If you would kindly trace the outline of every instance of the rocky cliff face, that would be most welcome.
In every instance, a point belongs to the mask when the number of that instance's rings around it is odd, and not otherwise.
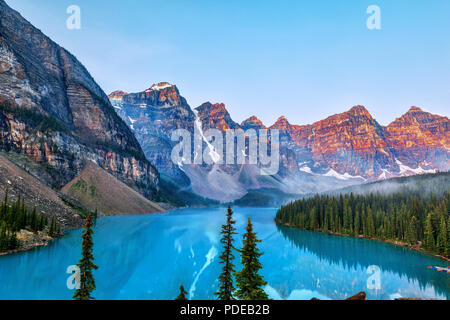
[[[224,104],[223,103],[213,104],[207,102],[195,109],[204,129],[208,128],[215,128],[222,131],[226,131],[232,129],[238,129],[239,125],[233,121]]]
[[[255,116],[253,116],[248,119],[242,122],[240,126],[244,130],[255,129],[253,130],[267,129],[267,128],[262,122],[262,121]]]
[[[448,118],[429,114],[416,107],[411,108],[408,113],[395,121],[386,128],[379,125],[366,109],[362,106],[356,106],[346,112],[335,115],[311,125],[300,126],[292,125],[283,116],[270,128],[282,131],[282,142],[295,152],[300,163],[300,170],[308,172],[323,173],[340,177],[362,177],[366,179],[376,179],[404,175],[430,172],[449,169],[449,122]]]
[[[196,117],[184,98],[180,94],[176,86],[171,85],[167,82],[163,82],[152,86],[143,92],[127,94],[121,91],[116,91],[108,96],[117,112],[133,131],[140,143],[148,160],[164,175],[172,179],[181,186],[189,186],[189,180],[183,171],[171,161],[171,152],[175,143],[171,141],[172,132],[177,129],[186,129],[193,133]]]
[[[407,113],[393,122],[385,128],[387,141],[391,146],[398,161],[405,165],[413,168],[436,169],[447,172],[450,168],[450,158],[449,154],[450,148],[450,122],[448,118],[430,114],[417,107],[412,107]]]
[[[24,19],[15,11],[8,7],[4,1],[0,0],[0,145],[2,149],[24,154],[34,161],[44,164],[51,171],[49,184],[56,188],[60,188],[71,180],[80,172],[86,161],[93,161],[116,177],[134,188],[151,199],[157,194],[159,174],[146,159],[139,144],[125,123],[118,117],[105,94],[78,60],[43,34]]]
[[[301,160],[305,168],[315,167],[319,172],[325,170],[332,170],[340,173],[368,178],[376,178],[385,169],[393,170],[396,166],[394,156],[390,147],[384,137],[384,130],[372,117],[368,111],[362,106],[356,106],[347,112],[335,115],[311,125],[301,126],[294,126],[289,124],[285,118],[280,120],[271,128],[279,128],[284,131],[288,141],[298,153],[301,153]]]

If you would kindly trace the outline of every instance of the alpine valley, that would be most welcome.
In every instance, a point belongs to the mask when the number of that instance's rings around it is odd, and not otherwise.
[[[233,202],[245,205],[247,197],[257,194],[272,197],[264,205],[278,205],[302,196],[368,182],[402,176],[450,170],[450,144],[449,121],[447,117],[431,114],[415,107],[386,127],[381,126],[363,106],[356,106],[347,111],[309,125],[293,125],[284,117],[280,117],[273,126],[267,127],[254,115],[241,123],[234,121],[223,103],[205,103],[193,109],[176,86],[166,82],[155,84],[143,92],[131,93],[116,91],[107,96],[80,62],[70,53],[56,44],[0,0],[0,147],[13,163],[57,192],[72,209],[80,207],[89,211],[99,209],[101,214],[118,214],[114,202],[105,209],[101,204],[105,193],[100,189],[113,187],[127,195],[124,199],[136,199],[137,193],[148,200],[177,206],[204,205]],[[188,165],[172,163],[171,152],[175,144],[170,137],[175,129],[197,130],[201,133],[212,128],[225,132],[232,129],[275,129],[280,131],[280,167],[277,175],[265,176],[260,174],[260,165]],[[161,207],[141,202],[141,206],[126,213],[135,213],[161,211]],[[100,184],[114,177],[117,183]]]
[[[288,299],[345,299],[357,296],[374,299],[417,297],[428,299],[448,299],[450,295],[448,279],[439,265],[450,257],[450,122],[448,116],[432,114],[415,105],[387,126],[381,125],[363,105],[343,106],[339,113],[311,124],[293,124],[282,115],[274,124],[263,123],[256,115],[243,121],[234,119],[224,103],[205,102],[199,106],[191,106],[177,85],[152,78],[133,94],[119,89],[107,95],[77,58],[41,32],[4,1],[0,0],[0,299],[92,299],[91,292],[99,299],[174,299],[180,290],[179,299],[223,299],[234,298],[229,279],[236,277],[241,300]],[[174,161],[173,153],[180,141],[173,138],[173,132],[182,131],[200,139],[184,156],[195,160],[202,151],[214,155],[230,149],[228,145],[215,149],[207,134],[211,129],[223,136],[238,131],[247,137],[256,132],[261,153],[262,139],[273,157],[273,145],[279,150],[279,165],[276,174],[264,174],[267,166],[264,161],[196,162]],[[234,149],[233,158],[251,158],[251,139],[242,139],[245,150]],[[377,272],[379,268],[384,287],[371,289],[367,278]],[[219,281],[226,281],[226,291],[217,293]],[[274,105],[277,115],[282,113],[283,105]],[[253,287],[246,296],[242,287]]]

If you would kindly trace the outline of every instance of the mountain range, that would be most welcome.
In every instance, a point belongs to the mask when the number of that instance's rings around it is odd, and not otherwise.
[[[165,177],[171,179],[184,187],[190,187],[194,193],[221,201],[233,201],[243,196],[251,189],[276,188],[288,194],[300,194],[320,192],[348,185],[402,176],[450,170],[450,141],[449,118],[431,114],[417,107],[413,107],[404,115],[387,126],[380,125],[364,106],[356,106],[343,113],[334,115],[310,125],[293,125],[283,115],[273,125],[266,127],[255,115],[239,124],[233,120],[223,103],[214,104],[207,102],[192,110],[177,87],[166,82],[153,85],[145,92],[128,94],[122,91],[110,93],[109,98],[116,111],[129,126],[141,144],[147,157]],[[174,165],[169,159],[174,144],[171,140],[171,132],[176,129],[185,129],[191,132],[196,124],[203,132],[212,128],[225,132],[234,129],[275,129],[280,131],[280,140],[281,166],[277,175],[267,177],[261,176],[255,165]]]

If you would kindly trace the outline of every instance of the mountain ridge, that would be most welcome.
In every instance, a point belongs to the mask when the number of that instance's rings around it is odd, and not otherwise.
[[[402,156],[400,151],[392,147],[395,136],[387,130],[391,127],[380,125],[364,106],[357,105],[344,112],[335,114],[311,124],[301,125],[291,124],[287,118],[282,116],[268,128],[280,130],[280,158],[281,162],[279,174],[270,179],[262,180],[250,165],[239,166],[233,165],[205,166],[185,165],[180,169],[187,175],[195,190],[202,196],[207,196],[210,190],[224,195],[223,201],[232,201],[245,195],[246,190],[252,190],[260,188],[279,188],[287,194],[315,192],[318,187],[331,188],[333,178],[338,184],[363,182],[369,180],[385,179],[396,176],[450,170],[450,158],[445,143],[449,133],[448,128],[448,118],[429,114],[416,107],[411,108],[403,117],[409,113],[424,118],[422,126],[429,127],[443,136],[439,139],[445,142],[429,146],[441,157],[433,165],[426,165],[424,161],[416,161],[418,166],[409,166],[414,162]],[[217,129],[223,132],[233,129],[263,129],[267,128],[255,115],[239,124],[234,121],[223,103],[205,103],[196,108],[192,108],[186,103],[184,107],[195,112],[195,119],[179,119],[180,125],[176,128],[184,128],[192,132],[192,120],[200,125],[199,130]],[[153,120],[163,117],[159,121],[167,121],[171,114],[157,114],[152,111],[153,107],[140,101],[134,101],[134,108],[141,108],[148,111]],[[222,179],[231,193],[221,191],[211,183],[213,179]],[[133,126],[146,127],[147,122],[143,119],[134,118]],[[126,94],[118,104],[119,108],[127,105]],[[199,188],[202,183],[209,187]],[[113,101],[114,93],[109,96]],[[167,131],[165,140],[170,136]],[[125,121],[128,115],[122,115]],[[435,141],[433,137],[428,141]],[[191,123],[187,128],[186,123]]]
[[[127,125],[115,112],[107,96],[82,64],[69,52],[54,42],[4,2],[0,0],[0,148],[6,151],[12,151],[25,155],[30,159],[47,167],[48,174],[45,183],[57,189],[69,182],[81,171],[86,160],[93,161],[119,179],[150,199],[159,198],[159,173],[147,160],[139,143]]]

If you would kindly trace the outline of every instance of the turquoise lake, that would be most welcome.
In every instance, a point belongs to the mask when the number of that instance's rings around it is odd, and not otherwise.
[[[328,235],[298,230],[276,225],[273,220],[277,209],[234,208],[239,232],[244,232],[247,217],[251,217],[261,242],[260,247],[264,253],[261,259],[264,268],[262,273],[268,283],[266,290],[272,299],[344,299],[364,290],[370,299],[394,299],[398,297],[450,298],[450,274],[429,270],[426,266],[447,266],[444,261],[424,254],[381,242]],[[180,283],[184,285],[191,299],[214,299],[220,267],[217,259],[220,254],[219,231],[225,220],[226,208],[196,208],[171,211],[165,215],[105,217],[98,220],[94,234],[96,264],[100,267],[95,273],[97,289],[94,295],[97,299],[173,299],[178,295]],[[48,246],[24,253],[0,257],[0,299],[71,299],[73,291],[68,289],[67,282],[70,275],[66,273],[68,267],[77,263],[80,257],[81,230],[75,230]],[[237,246],[241,246],[241,238],[236,236]]]

